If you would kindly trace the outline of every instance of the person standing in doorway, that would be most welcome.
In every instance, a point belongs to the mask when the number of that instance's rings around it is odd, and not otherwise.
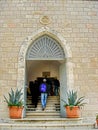
[[[59,95],[59,91],[60,83],[58,79],[56,77],[54,80],[54,95],[57,96]]]
[[[52,84],[50,79],[48,78],[47,77],[46,81],[48,88],[48,96],[52,95],[51,94],[51,90]]]
[[[34,89],[33,85],[34,87],[34,83],[35,82],[31,81],[29,83],[30,92],[32,97],[32,106],[34,103],[34,97],[33,99],[34,93]]]
[[[35,109],[37,106],[38,102],[38,98],[39,94],[38,96],[39,92],[39,88],[37,80],[33,81],[30,81],[29,85],[32,98],[32,104],[34,107]]]
[[[46,106],[47,100],[48,91],[48,87],[46,81],[46,79],[43,79],[43,81],[40,86],[41,98],[42,110],[44,110]]]
[[[34,104],[35,109],[36,108],[38,103],[39,89],[39,88],[37,80],[34,81],[34,87],[33,85],[34,89],[33,98]]]

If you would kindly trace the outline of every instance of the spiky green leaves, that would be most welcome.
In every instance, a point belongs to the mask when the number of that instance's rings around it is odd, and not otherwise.
[[[18,89],[15,91],[14,92],[12,88],[11,87],[11,92],[7,94],[9,94],[9,98],[8,99],[4,96],[6,103],[7,101],[8,106],[23,106],[23,103],[21,97],[23,94],[21,91],[21,88],[19,91]]]
[[[77,92],[72,90],[71,92],[70,90],[67,94],[67,100],[66,101],[64,100],[62,101],[66,104],[63,106],[70,106],[71,109],[73,106],[85,106],[83,105],[87,103],[82,102],[84,101],[84,96],[79,98],[77,96]]]

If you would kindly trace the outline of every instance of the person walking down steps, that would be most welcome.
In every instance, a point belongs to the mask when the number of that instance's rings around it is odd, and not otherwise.
[[[43,81],[40,86],[41,98],[42,111],[43,110],[44,110],[46,106],[48,93],[48,86],[46,82],[46,79],[43,79]]]

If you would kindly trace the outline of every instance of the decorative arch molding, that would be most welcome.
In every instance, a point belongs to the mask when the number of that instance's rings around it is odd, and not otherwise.
[[[21,46],[18,58],[18,73],[17,77],[18,75],[17,82],[17,87],[20,86],[18,87],[23,87],[24,85],[24,88],[26,84],[25,81],[25,62],[28,49],[34,41],[38,38],[43,37],[41,36],[46,35],[52,38],[58,42],[63,49],[65,55],[65,59],[67,70],[66,68],[67,77],[68,81],[67,79],[67,86],[69,89],[72,85],[73,87],[73,66],[72,59],[72,55],[70,47],[66,42],[66,40],[60,35],[61,34],[55,31],[50,29],[51,28],[46,27],[42,27],[42,28],[36,31],[30,36],[27,37],[23,42]]]
[[[36,60],[40,58],[42,60],[51,60],[49,59],[53,60],[57,60],[55,59],[60,60],[64,60],[65,58],[65,54],[63,50],[63,49],[58,42],[49,36],[48,35],[44,35],[34,41],[33,43],[29,48],[27,52],[26,59],[29,60]]]
[[[57,41],[58,41],[58,42],[62,47],[64,51],[65,55],[65,58],[69,59],[72,58],[72,54],[71,50],[69,46],[66,42],[66,41],[61,35],[60,33],[59,35],[59,33],[55,31],[50,29],[51,28],[45,27],[43,27],[39,30],[35,31],[32,35],[27,37],[23,42],[21,46],[18,58],[18,68],[21,68],[25,66],[24,61],[25,63],[26,54],[29,47],[32,43],[34,41],[38,38],[44,35],[47,35],[53,38]]]

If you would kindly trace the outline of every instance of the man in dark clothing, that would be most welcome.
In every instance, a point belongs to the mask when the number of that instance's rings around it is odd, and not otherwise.
[[[51,95],[51,91],[52,83],[50,79],[48,78],[47,77],[46,81],[48,88],[48,96]]]
[[[33,81],[30,81],[29,84],[30,91],[32,98],[33,96],[33,90],[34,92],[33,88],[33,84],[34,85]],[[32,99],[32,105],[33,103],[33,98]]]
[[[34,83],[33,81],[30,81],[29,85],[32,98],[32,103],[36,109],[38,103],[39,89],[37,81],[35,79]]]
[[[39,90],[39,88],[37,80],[35,80],[34,83],[34,90],[33,99],[35,107],[36,109],[38,102]]]
[[[54,84],[53,82],[54,86],[54,94],[55,96],[59,95],[59,91],[60,83],[58,79],[56,77],[54,80]]]

